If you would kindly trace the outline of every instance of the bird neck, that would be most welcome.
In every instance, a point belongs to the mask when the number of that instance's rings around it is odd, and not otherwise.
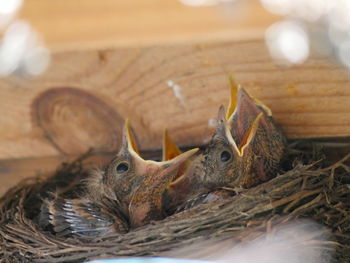
[[[193,198],[208,191],[201,182],[203,181],[204,174],[203,165],[204,159],[205,159],[203,154],[199,154],[197,157],[190,162],[183,176],[178,180],[169,186],[167,190],[164,194],[164,208],[168,215],[176,210],[178,206],[185,202],[185,201]]]

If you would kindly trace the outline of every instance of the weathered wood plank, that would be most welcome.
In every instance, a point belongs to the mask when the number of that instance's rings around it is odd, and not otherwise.
[[[59,166],[62,162],[71,161],[75,158],[71,157],[60,157],[58,156],[56,157],[31,158],[25,159],[18,159],[0,160],[0,178],[1,182],[0,187],[0,195],[2,195],[5,191],[11,187],[16,185],[20,181],[26,178],[34,176],[43,175],[49,175],[55,171]],[[105,161],[109,159],[107,156],[95,156],[94,158],[90,158],[88,162],[93,162],[97,165],[105,163]]]
[[[121,127],[125,118],[129,118],[136,132],[142,150],[160,149],[163,129],[167,127],[171,134],[180,145],[201,145],[210,138],[213,128],[208,120],[215,118],[220,104],[227,104],[229,91],[227,73],[232,72],[238,82],[242,83],[250,93],[270,106],[277,121],[290,138],[326,137],[345,136],[350,135],[350,103],[349,75],[346,70],[322,58],[313,56],[306,64],[290,68],[278,66],[270,57],[262,40],[254,40],[195,45],[157,46],[158,47],[113,49],[97,51],[76,51],[55,53],[50,68],[44,75],[32,79],[8,78],[0,80],[0,159],[21,158],[79,154],[94,146],[99,152],[110,152],[117,149],[121,138]],[[178,99],[173,89],[168,86],[169,80],[180,86],[183,101]]]
[[[15,186],[19,182],[24,179],[29,177],[42,176],[49,176],[54,173],[63,162],[71,162],[79,156],[51,156],[49,157],[34,158],[18,159],[6,159],[0,160],[0,197],[7,190],[11,187]],[[84,160],[84,164],[89,165],[93,168],[94,167],[98,167],[103,168],[103,165],[107,163],[113,156],[113,154],[94,154]],[[161,155],[160,151],[152,151],[150,152],[143,152],[142,154],[143,158],[148,159],[153,159],[157,160]]]
[[[162,43],[193,43],[205,40],[210,41],[220,39],[244,39],[263,36],[265,28],[274,22],[279,18],[265,11],[258,0],[242,1],[235,5],[191,7],[182,4],[177,0],[139,0],[135,1],[125,0],[61,0],[57,1],[37,0],[25,0],[19,17],[28,20],[35,29],[39,31],[50,48],[59,49],[79,49],[90,48],[99,49],[109,47],[152,45]]]

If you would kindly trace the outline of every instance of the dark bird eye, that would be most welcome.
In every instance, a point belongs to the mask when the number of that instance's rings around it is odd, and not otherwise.
[[[220,156],[220,158],[222,162],[226,162],[230,160],[231,158],[231,154],[227,151],[223,151]]]
[[[127,171],[128,171],[129,167],[127,163],[120,163],[116,168],[116,172],[119,174],[121,174]]]

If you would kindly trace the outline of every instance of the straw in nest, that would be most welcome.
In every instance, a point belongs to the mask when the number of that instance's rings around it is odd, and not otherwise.
[[[80,262],[88,259],[97,258],[129,256],[162,255],[166,252],[185,245],[193,244],[204,238],[219,240],[229,239],[233,242],[240,243],[254,239],[270,231],[274,228],[287,223],[297,218],[311,218],[332,230],[335,240],[326,242],[316,233],[311,237],[315,246],[330,249],[336,244],[336,256],[337,262],[350,262],[350,189],[348,185],[350,181],[350,168],[345,162],[350,158],[349,154],[339,161],[325,167],[326,160],[310,163],[313,159],[307,155],[303,154],[304,158],[289,156],[289,170],[265,183],[249,189],[243,190],[238,194],[224,201],[208,205],[202,205],[126,233],[91,240],[87,243],[71,238],[58,238],[50,233],[42,232],[34,222],[30,219],[31,213],[35,213],[38,208],[34,196],[41,189],[54,189],[54,185],[63,178],[74,178],[79,180],[86,177],[88,173],[86,166],[81,159],[69,164],[62,165],[49,179],[42,177],[27,179],[8,191],[0,201],[0,262]]]

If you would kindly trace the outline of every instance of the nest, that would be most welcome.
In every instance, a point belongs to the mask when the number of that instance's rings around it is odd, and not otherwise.
[[[298,218],[310,218],[320,223],[332,232],[333,239],[326,241],[320,238],[316,232],[311,238],[316,246],[328,249],[336,248],[335,259],[339,262],[350,262],[350,186],[350,168],[347,164],[350,154],[330,164],[327,158],[320,159],[320,151],[315,149],[310,142],[294,143],[284,166],[284,171],[273,179],[265,183],[250,189],[228,189],[236,192],[236,195],[222,202],[202,205],[126,233],[90,240],[86,242],[71,238],[58,238],[49,233],[41,231],[31,218],[37,211],[38,207],[37,193],[45,189],[46,192],[55,189],[55,185],[75,179],[78,181],[86,177],[88,173],[85,163],[82,158],[69,164],[64,164],[48,179],[44,177],[31,178],[23,181],[18,185],[7,192],[0,201],[0,262],[80,262],[89,259],[128,256],[154,256],[163,255],[179,247],[195,243],[202,239],[229,240],[238,243],[250,241],[278,227]]]

